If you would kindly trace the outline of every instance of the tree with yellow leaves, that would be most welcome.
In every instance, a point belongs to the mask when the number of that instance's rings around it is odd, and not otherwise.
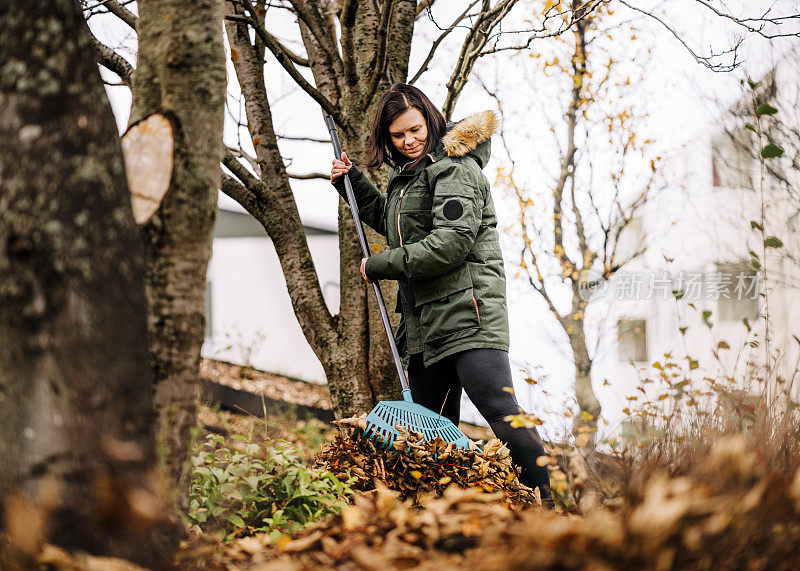
[[[575,14],[587,10],[566,33],[539,46],[541,51],[530,55],[534,65],[523,65],[539,79],[535,89],[552,138],[552,143],[524,147],[525,165],[513,156],[519,145],[506,145],[511,168],[499,170],[498,182],[507,189],[518,207],[518,223],[511,229],[517,241],[519,273],[541,298],[565,334],[575,366],[575,397],[579,410],[572,427],[582,445],[592,443],[601,408],[591,383],[592,367],[598,346],[588,338],[586,317],[591,300],[591,285],[609,279],[615,272],[644,251],[644,243],[620,249],[620,237],[635,224],[637,214],[658,185],[661,158],[654,151],[654,142],[641,136],[639,129],[645,117],[634,96],[643,65],[616,58],[621,41],[636,47],[640,59],[649,53],[637,36],[638,31],[632,24],[622,24],[608,5],[572,0],[570,8]],[[545,14],[560,2],[548,1],[545,6]],[[531,171],[530,165],[538,163],[539,167]]]

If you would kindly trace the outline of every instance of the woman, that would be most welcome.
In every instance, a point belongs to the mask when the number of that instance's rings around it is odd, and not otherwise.
[[[378,105],[369,142],[371,157],[368,167],[390,166],[386,196],[379,192],[364,174],[352,164],[345,153],[333,163],[330,180],[344,197],[343,174],[349,173],[362,220],[387,238],[389,249],[361,261],[361,274],[368,283],[374,279],[391,279],[399,281],[398,311],[403,315],[395,338],[407,369],[413,400],[458,424],[462,387],[496,434],[508,446],[514,461],[522,468],[521,481],[531,488],[538,487],[545,505],[552,505],[547,469],[537,465],[536,458],[545,453],[536,429],[512,428],[505,417],[521,413],[513,394],[508,352],[508,325],[504,271],[489,183],[481,171],[490,157],[490,136],[497,131],[497,118],[491,110],[476,114],[456,124],[447,125],[443,116],[418,88],[404,84],[395,84],[386,91]]]

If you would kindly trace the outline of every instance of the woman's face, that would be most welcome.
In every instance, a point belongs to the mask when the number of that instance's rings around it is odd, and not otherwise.
[[[419,109],[411,107],[389,124],[389,134],[393,144],[400,153],[410,159],[417,159],[422,155],[425,149],[428,135],[427,125],[423,115]]]

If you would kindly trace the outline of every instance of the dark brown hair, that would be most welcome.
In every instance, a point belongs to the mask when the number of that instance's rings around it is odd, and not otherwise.
[[[425,148],[421,158],[432,152],[435,146],[444,135],[446,131],[446,122],[442,114],[422,91],[410,84],[393,84],[383,95],[378,104],[369,140],[370,157],[369,168],[379,167],[385,163],[395,166],[403,163],[406,159],[394,146],[388,131],[390,124],[398,117],[411,108],[416,108],[421,112],[426,122],[428,134]]]

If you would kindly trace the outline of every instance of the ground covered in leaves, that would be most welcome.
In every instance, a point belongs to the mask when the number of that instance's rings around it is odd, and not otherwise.
[[[559,514],[531,505],[523,509],[513,509],[502,492],[488,493],[477,487],[459,488],[451,481],[436,498],[428,494],[421,498],[377,484],[371,491],[358,495],[352,504],[336,515],[305,529],[293,539],[284,538],[274,543],[266,536],[247,537],[234,542],[225,552],[204,558],[192,557],[193,564],[210,568],[241,569],[440,569],[608,569],[631,568],[666,569],[795,569],[800,551],[800,471],[792,473],[765,460],[765,455],[742,436],[724,438],[715,444],[705,462],[692,467],[686,475],[671,478],[659,470],[631,483],[622,502],[614,509],[595,508],[581,516]],[[189,556],[202,543],[187,544],[183,556]]]
[[[615,502],[579,502],[582,515],[544,510],[518,482],[504,446],[488,442],[482,450],[458,451],[440,442],[423,442],[417,435],[402,433],[395,448],[384,450],[360,435],[363,425],[359,418],[340,423],[340,433],[313,462],[326,469],[356,478],[353,485],[358,491],[340,512],[313,523],[290,536],[261,533],[228,536],[209,530],[193,529],[172,564],[177,569],[262,570],[360,569],[487,570],[526,569],[797,569],[800,551],[800,440],[796,431],[786,429],[784,436],[765,430],[715,435],[675,456],[681,462],[648,462],[630,457],[619,458],[636,468],[623,485]],[[39,569],[138,569],[125,561],[93,557],[44,545],[35,558]],[[574,469],[569,476],[571,494],[580,491]]]

